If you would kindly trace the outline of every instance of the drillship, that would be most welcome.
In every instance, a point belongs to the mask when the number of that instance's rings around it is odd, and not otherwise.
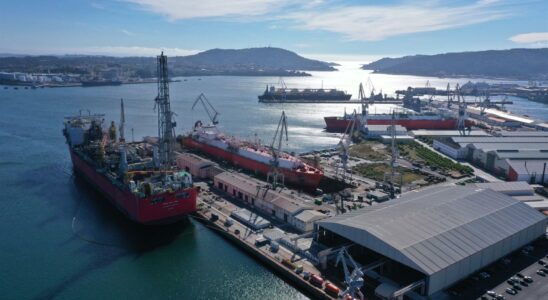
[[[188,214],[196,210],[197,189],[193,185],[191,175],[173,167],[173,147],[175,143],[173,130],[175,125],[172,121],[172,113],[170,109],[167,74],[167,59],[163,54],[158,57],[158,87],[159,93],[156,99],[159,121],[159,142],[126,142],[124,138],[124,121],[123,102],[121,104],[120,136],[118,140],[116,127],[113,121],[107,131],[104,127],[104,115],[81,115],[65,118],[63,132],[66,138],[73,166],[76,174],[80,175],[130,219],[140,224],[164,224],[178,221]]]
[[[213,109],[215,116],[210,116],[211,124],[205,125],[200,121],[196,122],[192,132],[182,137],[182,144],[186,147],[209,155],[218,160],[223,160],[242,168],[267,176],[267,178],[272,175],[273,171],[282,175],[284,182],[310,190],[317,188],[323,176],[323,171],[320,169],[307,164],[298,158],[280,150],[284,132],[287,139],[287,126],[284,112],[282,115],[272,145],[269,147],[262,145],[259,141],[251,142],[242,140],[235,137],[229,137],[220,132],[215,124],[219,123],[216,120],[217,112]],[[203,105],[209,105],[212,109],[211,103],[207,102]]]

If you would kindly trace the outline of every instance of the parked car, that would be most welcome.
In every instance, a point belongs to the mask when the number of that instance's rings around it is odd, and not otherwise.
[[[533,279],[531,277],[527,276],[525,276],[523,280],[527,282],[528,283],[532,283],[533,281]]]
[[[486,279],[490,277],[489,273],[485,272],[481,272],[479,275],[482,279]]]
[[[517,273],[516,276],[520,278],[524,278],[524,275],[520,273]]]
[[[488,292],[487,290],[487,295],[492,296],[490,297],[495,297],[497,295],[496,292],[495,292],[491,290],[489,290]]]
[[[546,274],[544,270],[540,269],[538,270],[537,270],[536,274],[537,274],[544,277],[545,275],[546,277]]]
[[[541,259],[541,260],[538,261],[538,265],[539,263],[540,265],[545,266],[546,264],[546,262]]]
[[[507,288],[506,290],[506,294],[507,293],[511,295],[516,295],[518,292],[512,288]]]
[[[521,291],[522,289],[522,288],[519,284],[515,283],[512,285],[512,288],[518,291]]]

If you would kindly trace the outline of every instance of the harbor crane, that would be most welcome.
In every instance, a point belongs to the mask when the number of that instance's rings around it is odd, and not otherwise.
[[[218,123],[217,117],[219,116],[219,112],[217,112],[213,106],[206,97],[202,92],[196,99],[192,107],[193,110],[199,102],[201,103],[209,118],[212,124],[213,125],[217,125]]]
[[[431,85],[429,81],[428,79],[425,85],[425,91],[427,92],[431,90]],[[429,97],[428,99],[428,103],[430,104],[434,101],[433,100],[435,94],[436,93],[432,92]]]
[[[449,82],[447,85],[446,92],[447,90],[447,108],[450,109],[452,105],[453,98],[451,93],[450,84]]]
[[[466,130],[467,108],[467,104],[464,98],[465,97],[461,95],[459,85],[457,84],[455,89],[456,97],[457,95],[458,108],[458,112],[457,129],[462,137],[466,135]],[[470,134],[470,128],[468,131],[469,131]]]
[[[121,143],[125,142],[125,133],[124,135],[125,127],[125,120],[124,103],[122,98],[121,100],[121,111],[120,120],[119,131],[120,133],[119,140]]]
[[[397,160],[398,153],[397,152],[396,135],[395,112],[393,109],[392,116],[390,128],[391,140],[391,150],[390,171],[389,175],[390,179],[390,195],[391,199],[395,199],[395,189],[394,182],[396,174],[396,169],[398,165]],[[404,186],[400,183],[400,189]],[[400,176],[401,178],[401,173]]]
[[[365,132],[367,129],[367,118],[369,106],[369,102],[365,94],[364,88],[362,83],[360,83],[359,88],[358,98],[359,98],[361,105],[360,131]]]
[[[287,126],[287,122],[285,112],[283,110],[272,142],[270,146],[272,157],[270,161],[270,170],[267,175],[267,182],[271,183],[273,188],[275,188],[280,185],[284,186],[284,175],[279,172],[279,158],[282,152],[282,144],[283,140],[288,141]]]
[[[354,260],[348,252],[347,247],[342,247],[339,251],[337,257],[335,267],[342,263],[345,279],[344,281],[348,287],[342,292],[342,296],[343,300],[348,294],[354,299],[358,299],[363,300],[364,296],[361,290],[364,284],[364,273],[362,269]],[[349,264],[353,268],[352,272],[349,271]]]
[[[348,168],[348,161],[349,155],[348,151],[354,135],[354,131],[356,126],[357,120],[357,113],[355,109],[352,114],[352,121],[349,123],[338,144],[340,151],[340,159],[341,163],[336,170],[336,174],[337,176],[342,166],[342,172],[341,177],[343,181],[346,179]]]

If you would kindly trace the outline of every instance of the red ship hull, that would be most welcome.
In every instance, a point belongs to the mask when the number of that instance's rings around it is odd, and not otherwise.
[[[241,156],[236,153],[231,152],[202,143],[195,140],[190,137],[183,137],[183,145],[188,148],[194,149],[212,156],[218,159],[227,161],[236,166],[247,170],[265,175],[269,172],[270,166],[266,164]],[[317,188],[323,176],[323,172],[313,173],[309,173],[299,172],[298,170],[294,170],[279,168],[279,170],[284,176],[284,182],[297,186],[302,186],[306,188],[313,189]]]
[[[404,127],[408,130],[425,129],[445,130],[449,130],[456,129],[457,125],[457,119],[422,120],[400,119],[395,119],[394,122],[395,124],[400,125]],[[349,124],[350,124],[351,120],[337,117],[326,117],[324,118],[326,125],[326,130],[336,132],[344,132]],[[388,125],[392,124],[392,119],[368,119],[367,122],[371,125]],[[466,127],[472,124],[466,121]]]
[[[144,198],[139,197],[128,190],[123,189],[112,183],[110,179],[104,175],[96,171],[95,167],[83,159],[69,147],[71,158],[75,171],[81,175],[126,216],[135,222],[147,225],[172,223],[180,220],[187,215],[196,211],[196,206],[197,190],[193,187],[155,195]]]

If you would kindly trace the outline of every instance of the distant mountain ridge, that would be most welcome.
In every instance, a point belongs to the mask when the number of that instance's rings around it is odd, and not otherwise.
[[[548,79],[548,48],[542,48],[538,49],[522,49],[494,50],[470,52],[450,53],[431,55],[423,55],[407,56],[399,58],[384,58],[368,64],[363,65],[362,69],[374,70],[375,72],[389,74],[446,77],[488,77],[527,80],[544,80]]]
[[[322,61],[309,59],[303,57],[293,52],[284,49],[271,47],[266,47],[262,48],[230,49],[212,49],[193,55],[178,57],[173,58],[176,64],[187,65],[216,66],[232,66],[237,65],[271,69],[301,70],[312,71],[331,71],[336,70],[330,66],[330,64]]]
[[[168,57],[170,76],[240,75],[257,76],[310,76],[305,71],[336,71],[330,63],[305,58],[293,52],[281,48],[266,47],[262,48],[232,49],[212,49],[193,55]],[[134,76],[143,78],[154,77],[156,73],[156,59],[152,57],[119,57],[90,55],[38,56],[14,56],[0,58],[0,71],[36,73],[51,72],[83,74],[97,73],[97,69],[104,70],[116,68],[123,70],[126,74],[130,73]]]

